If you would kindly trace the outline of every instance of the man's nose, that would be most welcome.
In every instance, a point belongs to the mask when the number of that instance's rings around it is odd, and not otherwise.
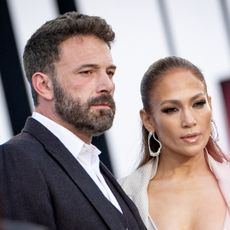
[[[97,80],[97,92],[102,93],[100,92],[108,93],[110,94],[114,92],[115,86],[113,80],[110,75],[105,72],[101,73],[100,74],[100,75]]]

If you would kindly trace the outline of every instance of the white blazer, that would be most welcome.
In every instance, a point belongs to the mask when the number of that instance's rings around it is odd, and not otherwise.
[[[159,158],[155,157],[155,158],[151,159],[148,163],[139,168],[128,176],[119,180],[121,185],[128,195],[134,202],[138,208],[141,216],[148,230],[158,230],[153,220],[150,220],[148,209],[148,200],[147,189],[150,179],[155,176],[157,170]],[[218,182],[221,191],[228,207],[228,213],[226,217],[224,230],[230,230],[230,219],[229,215],[230,207],[230,163],[226,161],[222,163],[215,161],[208,153],[208,163],[211,170],[215,176]]]

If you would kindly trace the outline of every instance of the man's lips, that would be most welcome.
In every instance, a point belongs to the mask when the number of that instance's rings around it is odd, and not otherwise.
[[[199,139],[200,135],[200,133],[191,133],[193,134],[189,134],[179,137],[184,141],[190,143],[194,143]]]
[[[91,105],[91,107],[101,108],[106,109],[111,109],[112,106],[108,103],[104,102],[106,103],[100,103]]]
[[[111,95],[106,94],[102,94],[104,95],[101,95],[97,97],[91,99],[88,103],[89,103],[89,107],[97,109],[106,109],[115,110],[115,103]]]

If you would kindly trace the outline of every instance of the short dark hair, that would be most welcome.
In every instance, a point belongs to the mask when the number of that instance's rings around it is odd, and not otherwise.
[[[38,104],[36,91],[33,88],[31,80],[34,73],[39,71],[45,73],[54,74],[55,71],[54,66],[54,62],[59,60],[59,56],[60,52],[59,47],[60,43],[71,37],[79,35],[93,35],[104,41],[111,48],[111,44],[114,40],[115,34],[110,25],[103,19],[97,16],[92,16],[81,14],[75,11],[71,11],[73,12],[68,12],[52,20],[48,21],[39,28],[31,37],[28,41],[25,47],[23,56],[23,60],[26,76],[30,84],[35,107]]]

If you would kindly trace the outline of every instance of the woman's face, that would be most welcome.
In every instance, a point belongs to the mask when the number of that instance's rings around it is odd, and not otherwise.
[[[207,93],[203,84],[194,74],[187,70],[177,69],[161,77],[152,91],[151,98],[151,113],[144,123],[146,122],[145,127],[150,131],[154,131],[157,133],[158,137],[162,144],[162,152],[167,154],[172,153],[191,157],[202,152],[208,141],[211,130],[211,115],[210,99],[207,95]]]

